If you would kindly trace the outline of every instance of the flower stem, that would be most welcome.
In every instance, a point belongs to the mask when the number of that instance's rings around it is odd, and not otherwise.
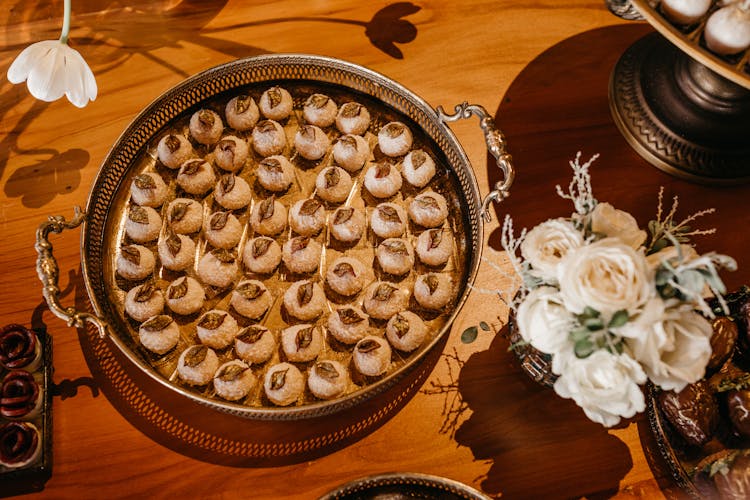
[[[71,0],[64,0],[64,13],[63,24],[60,38],[60,42],[64,44],[68,44],[68,36],[70,28],[71,6]]]

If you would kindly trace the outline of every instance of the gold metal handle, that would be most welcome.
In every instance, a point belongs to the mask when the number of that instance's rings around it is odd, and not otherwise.
[[[50,231],[59,234],[64,230],[77,228],[85,219],[86,215],[77,205],[74,209],[74,218],[67,222],[63,216],[50,216],[47,221],[42,223],[37,230],[35,248],[38,255],[36,267],[39,278],[43,285],[43,295],[51,311],[58,317],[67,321],[68,325],[78,328],[84,328],[86,322],[92,323],[97,327],[100,337],[105,337],[108,333],[108,326],[106,322],[94,315],[84,312],[77,311],[74,307],[63,307],[60,302],[59,273],[57,262],[52,253],[52,246],[48,238]]]
[[[442,122],[452,122],[461,119],[467,119],[474,115],[478,116],[480,126],[484,133],[488,151],[492,154],[503,175],[502,179],[496,183],[493,190],[483,199],[481,211],[481,215],[486,223],[492,220],[489,205],[493,202],[503,202],[510,194],[510,188],[514,180],[515,172],[511,155],[507,153],[505,137],[500,130],[496,128],[492,118],[485,108],[479,105],[472,105],[465,102],[455,106],[453,114],[448,115],[440,105],[436,110]]]

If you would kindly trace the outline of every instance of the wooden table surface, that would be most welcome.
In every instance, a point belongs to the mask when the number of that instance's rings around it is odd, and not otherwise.
[[[49,104],[34,100],[25,87],[0,78],[0,322],[46,328],[54,339],[53,474],[38,496],[51,498],[196,497],[314,498],[352,479],[385,472],[418,472],[453,478],[493,496],[508,498],[657,498],[670,492],[668,480],[649,466],[639,433],[644,416],[609,431],[588,421],[575,405],[532,383],[518,368],[502,336],[481,331],[475,343],[461,344],[461,331],[484,320],[500,331],[506,315],[495,296],[472,292],[439,356],[428,360],[398,403],[370,424],[356,427],[360,414],[332,416],[325,422],[300,423],[309,435],[326,434],[324,441],[307,440],[294,453],[268,458],[246,457],[200,443],[191,433],[206,434],[211,410],[184,407],[122,361],[88,331],[71,329],[47,310],[35,269],[35,228],[50,215],[72,216],[74,204],[84,206],[103,157],[131,120],[155,98],[190,75],[227,61],[266,53],[301,52],[337,57],[369,67],[403,84],[434,106],[450,107],[465,100],[498,111],[514,154],[513,138],[556,128],[526,123],[511,99],[502,100],[514,82],[544,51],[568,39],[602,28],[598,41],[612,40],[619,51],[651,28],[622,21],[607,11],[602,0],[539,1],[493,0],[389,2],[385,1],[227,1],[169,0],[125,2],[74,1],[71,40],[92,67],[100,90],[97,100],[80,110],[63,99]],[[63,1],[2,1],[1,5],[0,68],[4,74],[14,57],[28,44],[58,37]],[[551,103],[564,103],[566,96],[543,91],[566,79],[566,71],[590,61],[593,80],[572,71],[568,86],[606,96],[603,88],[617,52],[598,66],[587,57],[588,50],[602,55],[597,45],[578,44],[546,70],[537,63],[525,81]],[[85,307],[78,234],[75,230],[52,240],[61,271],[62,302]],[[453,127],[473,163],[483,194],[494,175],[475,119]],[[591,143],[584,128],[576,133],[545,135],[557,157],[544,157],[564,169],[577,148],[593,154],[608,146],[600,135]],[[245,440],[251,433],[297,433],[293,430],[218,416],[220,424],[240,426]],[[508,285],[484,263],[477,285],[488,289]],[[619,162],[643,165],[617,138]],[[535,158],[519,142],[518,169]],[[540,206],[524,217],[539,221],[553,215]],[[381,12],[397,12],[401,18],[384,23],[372,21]],[[165,402],[160,408],[137,403],[142,391],[147,399]],[[130,392],[118,390],[119,376],[130,381]],[[496,232],[496,220],[484,231],[488,239]],[[356,429],[341,438],[335,429]],[[515,87],[515,95],[523,96],[525,87]],[[506,105],[511,121],[501,118]],[[596,119],[608,120],[600,108]]]

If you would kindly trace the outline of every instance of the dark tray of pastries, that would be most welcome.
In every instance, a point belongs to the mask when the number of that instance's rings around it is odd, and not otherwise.
[[[32,330],[17,324],[10,324],[0,329],[0,490],[1,496],[41,490],[51,475],[52,469],[52,404],[51,400],[52,358],[51,338],[44,331]]]
[[[738,291],[725,297],[730,315],[722,315],[720,306],[715,308],[717,315],[713,321],[712,354],[704,378],[678,392],[661,390],[653,386],[649,388],[648,409],[649,423],[656,439],[657,446],[678,485],[693,498],[750,498],[750,337],[747,332],[750,321],[750,288],[744,287]]]

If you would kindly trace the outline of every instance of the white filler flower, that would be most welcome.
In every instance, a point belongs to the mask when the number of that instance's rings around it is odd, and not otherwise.
[[[35,43],[23,50],[13,62],[7,72],[7,78],[14,85],[26,81],[29,91],[35,98],[49,102],[56,100],[65,95],[71,103],[80,108],[95,100],[97,95],[97,86],[93,73],[79,52],[68,45],[68,34],[70,22],[70,0],[65,0],[65,12],[61,36],[59,40],[48,40]]]

